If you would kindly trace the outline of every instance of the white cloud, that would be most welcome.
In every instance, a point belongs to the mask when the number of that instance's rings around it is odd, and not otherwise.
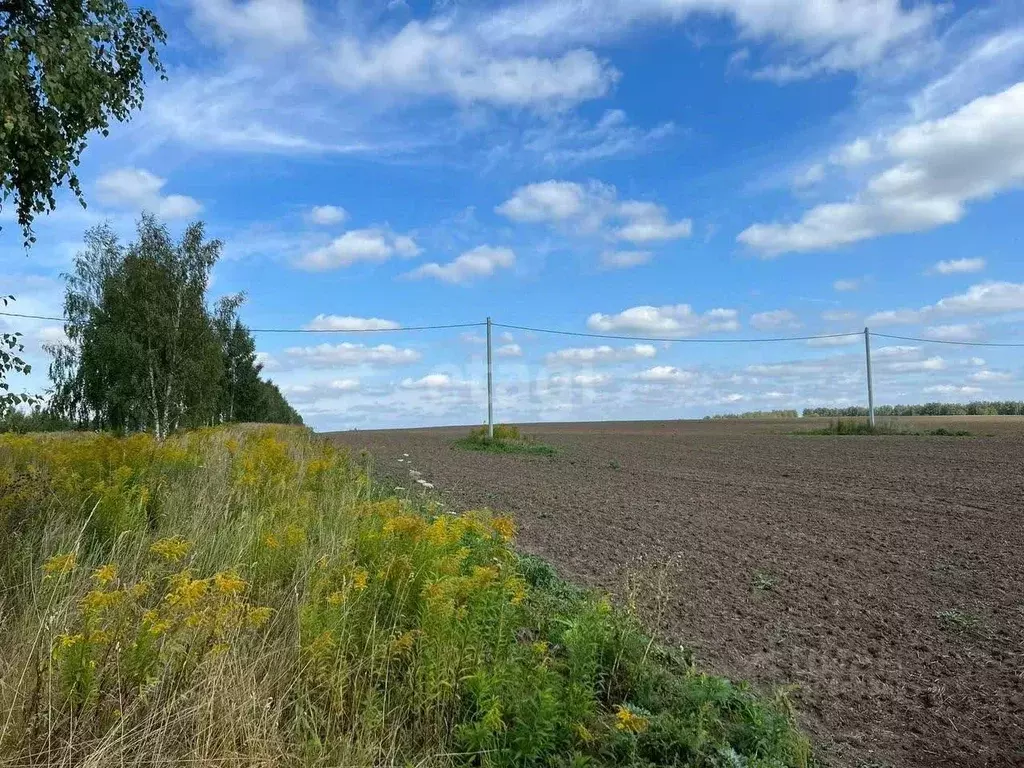
[[[602,388],[610,385],[615,381],[612,377],[606,374],[583,373],[570,376],[557,375],[551,378],[551,384],[557,386],[565,386],[576,387],[586,389],[593,389]]]
[[[702,314],[694,312],[690,305],[681,304],[658,307],[650,306],[639,306],[630,308],[614,315],[595,313],[588,317],[588,327],[592,330],[608,333],[654,334],[670,336],[691,336],[703,332],[725,332],[739,330],[738,312],[734,309],[716,308]]]
[[[656,356],[656,350],[654,346],[649,344],[638,344],[626,347],[613,347],[606,345],[593,347],[567,348],[547,354],[546,359],[549,364],[580,365],[613,364],[633,360],[652,358]]]
[[[527,151],[537,154],[543,162],[552,165],[574,165],[620,155],[636,154],[652,147],[674,132],[674,124],[665,122],[647,131],[630,125],[625,112],[619,109],[609,109],[595,123],[591,124],[573,115],[557,115],[547,120],[539,127],[526,130],[523,135],[523,146]]]
[[[850,292],[859,290],[864,282],[862,278],[847,278],[834,281],[833,286],[834,290],[838,292]]]
[[[449,283],[464,283],[479,278],[491,276],[499,269],[513,267],[516,261],[514,252],[506,247],[495,247],[483,245],[465,252],[452,261],[442,265],[435,262],[422,265],[406,275],[411,278],[431,277]]]
[[[346,210],[340,206],[328,205],[319,205],[313,207],[308,214],[308,218],[312,223],[325,226],[338,224],[343,222],[348,218],[348,214]]]
[[[327,245],[308,254],[300,260],[299,266],[314,271],[320,271],[346,267],[359,262],[381,263],[388,260],[394,255],[409,257],[417,255],[420,251],[413,239],[409,236],[396,234],[381,228],[349,230]]]
[[[981,271],[986,267],[986,261],[982,258],[964,258],[955,260],[943,260],[938,262],[934,265],[933,270],[938,273],[943,275],[973,273]]]
[[[664,207],[653,203],[636,201],[625,201],[619,207],[618,212],[621,217],[627,219],[627,223],[618,229],[616,234],[619,239],[635,243],[652,243],[691,237],[692,232],[692,220],[684,219],[677,222],[670,222]]]
[[[982,334],[982,326],[977,324],[946,324],[942,325],[932,326],[925,329],[925,334],[928,338],[947,341],[973,341],[979,339]]]
[[[951,395],[949,394],[966,395],[975,395],[980,393],[984,390],[978,387],[943,384],[944,385],[934,385],[925,387],[922,391],[925,393]]]
[[[861,165],[872,160],[874,154],[874,150],[871,141],[865,138],[858,138],[840,148],[830,156],[830,162],[846,167],[853,167]]]
[[[303,328],[310,330],[346,331],[368,331],[391,330],[402,328],[400,324],[394,321],[375,318],[364,318],[349,316],[319,314]]]
[[[689,237],[692,233],[692,220],[671,221],[665,208],[655,203],[636,200],[618,200],[616,187],[594,181],[585,185],[574,182],[549,180],[519,187],[508,200],[495,208],[496,212],[514,221],[568,227],[582,234],[597,234],[605,224],[610,226],[607,237],[639,244],[661,242]]]
[[[306,403],[340,396],[357,392],[361,389],[361,381],[356,378],[344,378],[321,383],[303,384],[287,384],[279,386],[283,393],[291,401],[297,403]]]
[[[237,41],[256,43],[262,46],[286,47],[302,43],[308,39],[309,31],[304,0],[249,0],[242,2],[231,0],[192,0],[193,20],[204,30],[223,43],[231,43]]]
[[[514,221],[537,223],[555,223],[582,217],[597,199],[601,201],[601,207],[605,207],[609,192],[609,187],[592,183],[588,190],[582,185],[574,182],[551,180],[532,184],[517,189],[511,198],[497,207],[496,212]]]
[[[987,282],[972,286],[964,293],[943,298],[934,304],[917,309],[902,309],[879,312],[870,316],[866,322],[870,325],[899,324],[913,324],[930,321],[938,318],[967,315],[993,315],[1024,311],[1024,284],[1004,282]]]
[[[404,365],[418,362],[421,358],[420,352],[410,349],[405,349],[386,344],[373,346],[346,342],[334,345],[326,343],[314,346],[287,348],[282,363],[286,363],[292,368],[329,368],[341,366],[357,366],[361,365],[384,366]]]
[[[650,262],[653,255],[651,251],[643,251],[632,250],[628,251],[605,251],[601,254],[600,261],[600,265],[607,269],[624,269],[642,265]]]
[[[505,107],[561,107],[604,96],[618,79],[618,72],[590,51],[577,48],[550,57],[503,53],[462,32],[413,21],[393,36],[371,41],[351,36],[339,39],[330,54],[330,68],[339,87],[348,90],[387,90],[414,96],[444,96],[462,104],[484,103]]]
[[[793,186],[800,188],[812,186],[819,183],[825,179],[826,175],[826,170],[824,165],[820,163],[816,163],[800,171],[796,174],[792,181]]]
[[[834,323],[852,323],[859,317],[859,313],[849,310],[827,310],[821,313],[821,317],[825,322]]]
[[[898,131],[886,140],[886,154],[895,164],[872,178],[858,196],[847,202],[823,204],[809,210],[795,223],[754,224],[739,234],[737,240],[769,256],[794,251],[821,251],[887,234],[918,232],[961,220],[969,202],[990,197],[1024,183],[1024,81],[996,94],[980,97],[944,118],[913,124]]]
[[[969,378],[974,381],[980,382],[1003,383],[1013,381],[1014,377],[1013,374],[1007,372],[987,370],[982,370],[975,373],[971,374]]]
[[[789,310],[783,309],[754,313],[750,320],[751,324],[755,329],[762,330],[768,330],[784,328],[799,328],[801,324],[796,314]]]
[[[826,336],[808,339],[806,344],[811,347],[822,348],[848,346],[863,343],[863,338],[862,334],[850,334],[852,335],[834,336]]]
[[[544,46],[590,44],[619,39],[635,25],[681,24],[695,15],[712,14],[732,20],[742,38],[774,42],[780,60],[762,70],[760,75],[786,81],[820,73],[854,70],[877,63],[896,48],[928,32],[936,11],[931,5],[920,4],[908,9],[898,0],[880,0],[849,2],[842,0],[819,0],[813,4],[800,0],[537,0],[521,3],[484,15],[478,26],[478,34],[497,45],[527,45]]]
[[[418,379],[407,378],[402,381],[400,385],[402,389],[417,390],[441,390],[464,389],[472,385],[468,382],[453,379],[449,374],[433,373],[424,376]]]
[[[520,345],[516,343],[510,343],[500,346],[496,351],[497,357],[512,358],[522,357],[523,351]]]
[[[688,383],[693,381],[697,378],[697,374],[691,371],[682,370],[672,366],[655,366],[634,375],[634,379],[650,383]]]
[[[106,173],[97,180],[96,185],[98,196],[104,203],[139,209],[145,209],[164,219],[184,218],[195,215],[202,209],[202,205],[193,198],[181,195],[162,195],[161,191],[166,184],[166,180],[142,169],[132,168],[123,168]]]

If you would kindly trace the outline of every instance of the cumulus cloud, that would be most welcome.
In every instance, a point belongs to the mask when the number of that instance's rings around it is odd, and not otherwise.
[[[504,107],[561,107],[604,96],[618,79],[618,72],[589,50],[577,48],[552,56],[503,53],[462,32],[414,21],[393,35],[372,40],[348,35],[339,39],[332,50],[329,65],[338,86],[347,90],[388,90],[412,96],[442,96],[464,104],[484,103]]]
[[[869,316],[867,320],[868,325],[918,324],[940,318],[961,315],[994,315],[1024,311],[1024,284],[1004,282],[987,282],[972,286],[964,293],[943,298],[934,304],[916,309],[902,309],[882,311]]]
[[[929,394],[954,395],[977,395],[983,391],[980,387],[966,386],[961,386],[946,384],[926,386],[922,391]]]
[[[574,375],[558,375],[554,376],[550,379],[550,383],[555,386],[564,387],[573,387],[585,389],[595,389],[607,387],[615,383],[612,376],[605,374],[581,373]]]
[[[346,210],[340,206],[328,205],[320,205],[312,207],[308,214],[308,218],[312,223],[326,226],[338,224],[343,222],[348,218],[348,214]]]
[[[983,326],[976,324],[945,324],[943,325],[931,326],[925,329],[925,334],[928,338],[946,341],[974,341],[979,339],[982,335]]]
[[[874,153],[871,141],[865,138],[859,138],[841,147],[829,157],[830,161],[834,164],[849,167],[854,167],[868,162],[872,160]]]
[[[1014,375],[1008,372],[987,370],[988,369],[975,372],[969,376],[970,379],[977,382],[1002,383],[1010,382],[1014,380]]]
[[[654,346],[649,344],[637,344],[626,347],[615,347],[604,345],[593,347],[567,348],[550,353],[545,357],[549,365],[588,365],[611,364],[641,359],[648,359],[656,357],[656,350]]]
[[[982,258],[964,258],[953,260],[941,260],[934,265],[933,271],[942,275],[973,273],[981,271],[986,267],[986,261]]]
[[[738,312],[734,309],[716,308],[703,313],[698,313],[688,304],[661,306],[636,306],[613,315],[598,313],[591,314],[588,319],[588,326],[591,330],[608,333],[620,333],[674,336],[692,336],[702,332],[726,332],[739,330]]]
[[[567,228],[581,234],[598,234],[606,227],[605,235],[609,238],[637,244],[649,244],[687,238],[692,234],[692,221],[688,219],[671,221],[664,207],[655,203],[636,200],[619,200],[616,187],[594,181],[583,184],[567,181],[549,180],[519,187],[508,200],[495,208],[496,212],[513,221],[524,223],[544,223],[551,226]]]
[[[783,309],[775,310],[756,313],[751,316],[750,322],[753,327],[759,330],[790,329],[799,328],[801,324],[796,314],[789,310]]]
[[[341,331],[370,331],[393,330],[402,328],[398,322],[376,318],[363,318],[359,317],[319,314],[309,323],[303,327],[308,330]]]
[[[104,174],[96,181],[96,187],[99,198],[106,203],[130,208],[147,210],[164,219],[186,218],[194,215],[202,210],[202,205],[194,198],[177,194],[165,195],[160,193],[166,184],[166,180],[142,169],[132,168],[122,168]]]
[[[515,264],[515,253],[509,248],[483,245],[465,252],[452,261],[444,264],[434,262],[425,264],[407,273],[407,277],[415,279],[428,277],[450,283],[464,283],[475,279],[492,276],[498,269],[512,268]]]
[[[509,343],[501,346],[496,350],[497,357],[510,358],[515,358],[523,356],[523,351],[520,345],[516,343]]]
[[[989,197],[1024,183],[1024,81],[996,94],[978,98],[945,117],[909,125],[886,139],[885,152],[892,165],[872,178],[858,196],[847,202],[823,204],[809,210],[795,223],[755,224],[740,233],[737,240],[768,256],[795,251],[822,251],[887,234],[918,232],[958,221],[965,215],[967,203]]]
[[[425,390],[438,391],[469,388],[471,383],[452,378],[450,375],[441,373],[432,373],[417,379],[409,378],[403,379],[400,385],[402,389],[413,390]]]
[[[406,235],[396,234],[381,228],[349,230],[326,246],[316,249],[299,260],[299,266],[312,271],[321,271],[350,266],[358,262],[381,263],[389,260],[392,256],[411,257],[419,254],[420,250],[413,239]]]
[[[283,48],[305,42],[310,37],[304,0],[250,0],[239,2],[232,0],[191,0],[194,22],[216,39],[226,44],[238,41]]]
[[[290,401],[297,403],[307,403],[319,400],[333,398],[357,392],[361,389],[361,381],[356,378],[346,378],[329,381],[309,384],[295,384],[281,385],[281,390]]]
[[[697,379],[697,374],[692,371],[682,370],[673,366],[656,366],[636,374],[632,377],[639,381],[650,383],[688,383]]]
[[[386,344],[372,346],[346,342],[334,345],[325,343],[316,346],[294,347],[285,350],[283,359],[278,365],[294,368],[325,368],[366,365],[375,366],[394,366],[415,363],[422,358],[417,350],[400,348]]]

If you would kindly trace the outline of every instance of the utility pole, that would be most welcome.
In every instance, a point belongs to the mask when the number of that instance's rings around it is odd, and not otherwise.
[[[875,426],[875,417],[873,391],[872,366],[869,328],[865,327],[864,331],[866,358],[867,388],[868,392],[868,414],[869,426],[873,429]]]
[[[488,411],[488,439],[493,439],[494,433],[493,410],[493,374],[492,351],[492,321],[490,317],[487,317],[486,322],[487,367],[487,389]]]

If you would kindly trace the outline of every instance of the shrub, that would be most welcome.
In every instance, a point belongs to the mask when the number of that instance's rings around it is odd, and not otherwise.
[[[522,436],[518,427],[512,425],[500,424],[494,426],[493,438],[488,437],[488,430],[486,425],[472,430],[466,438],[456,441],[455,446],[466,450],[483,451],[498,453],[520,453],[551,456],[556,453],[555,449],[549,446],[538,443],[527,437]]]
[[[482,511],[453,516],[424,501],[401,500],[382,494],[346,455],[297,428],[235,428],[198,431],[159,442],[144,435],[121,439],[100,435],[0,436],[0,532],[8,545],[0,554],[0,757],[16,765],[154,763],[327,765],[413,764],[427,766],[683,765],[807,765],[810,756],[784,697],[762,698],[743,685],[700,673],[687,656],[654,645],[633,618],[614,609],[606,598],[566,585],[540,560],[519,557],[512,548],[513,521]]]

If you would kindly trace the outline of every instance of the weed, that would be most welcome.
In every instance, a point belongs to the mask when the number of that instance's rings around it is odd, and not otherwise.
[[[972,435],[968,430],[952,430],[945,428],[939,428],[932,430],[916,431],[903,426],[894,421],[881,421],[872,426],[867,421],[858,419],[838,419],[833,421],[826,427],[808,430],[798,430],[791,434],[798,435],[825,436],[831,435],[846,436],[885,436],[890,435],[913,436],[935,436],[968,437]]]
[[[613,459],[614,460],[609,461],[608,466],[611,469],[616,471],[621,469],[621,465],[618,461]]]
[[[752,579],[752,588],[758,591],[770,591],[774,590],[778,583],[778,577],[770,572],[759,570],[755,570]]]
[[[981,621],[978,616],[955,608],[939,611],[934,615],[944,627],[961,632],[971,632],[975,631],[981,627]]]
[[[493,438],[488,437],[486,426],[472,430],[468,436],[455,442],[455,446],[464,450],[481,451],[506,454],[515,453],[533,455],[553,456],[556,452],[554,448],[534,441],[527,437],[523,437],[517,427],[510,425],[495,425]]]

